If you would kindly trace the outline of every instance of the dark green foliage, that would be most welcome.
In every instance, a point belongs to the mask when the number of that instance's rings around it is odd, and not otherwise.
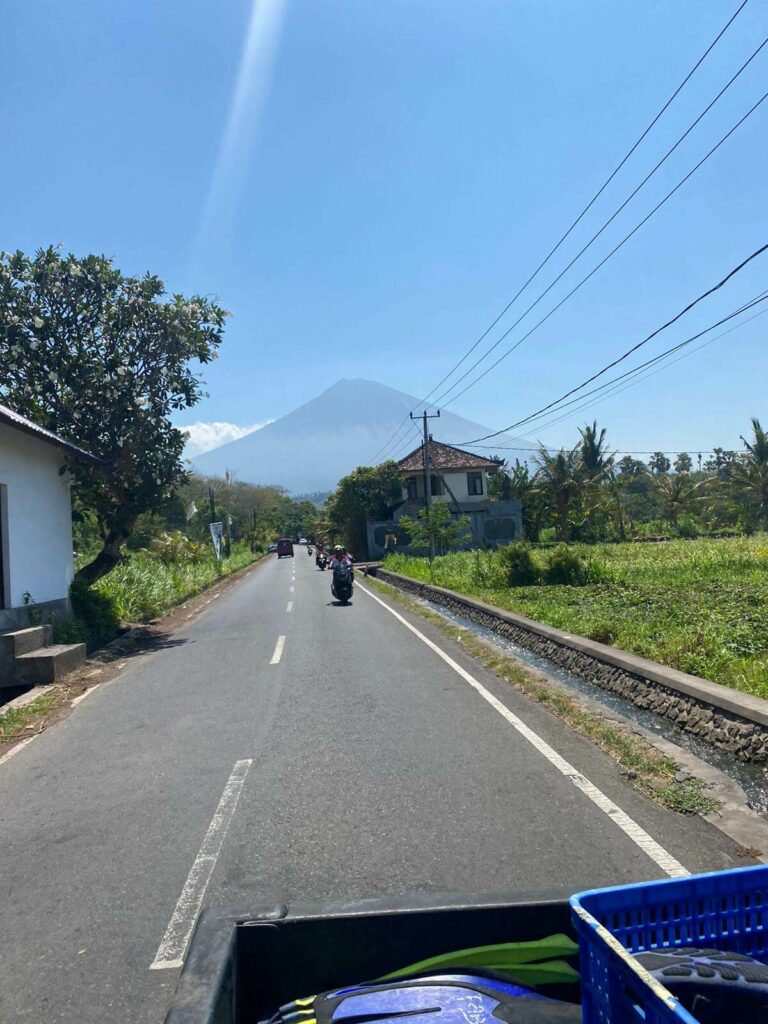
[[[438,555],[443,555],[460,547],[465,543],[471,522],[467,516],[455,517],[444,502],[432,506],[428,515],[425,508],[419,509],[417,520],[406,516],[401,517],[398,524],[409,534],[411,548],[415,551],[429,552],[431,544]]]
[[[203,393],[198,367],[216,358],[227,313],[206,297],[167,296],[164,283],[157,276],[125,277],[107,257],[64,255],[52,247],[29,257],[20,252],[0,254],[0,399],[22,414],[103,460],[100,466],[76,459],[70,463],[79,502],[96,518],[101,548],[78,572],[90,584],[115,567],[140,515],[157,512],[186,473],[183,462],[184,433],[172,424],[172,417],[197,403]]]
[[[588,581],[588,571],[587,564],[574,549],[564,544],[560,544],[548,555],[548,562],[544,572],[544,579],[547,584],[555,584],[577,586],[584,586]]]
[[[89,648],[99,646],[114,637],[120,624],[114,603],[108,596],[91,587],[82,580],[76,579],[70,587],[70,599],[76,622],[81,622]]]
[[[694,520],[688,518],[680,520],[677,524],[675,532],[678,537],[685,539],[694,539],[699,536],[699,530]]]
[[[507,586],[514,587],[535,585],[541,581],[542,572],[529,547],[524,543],[513,543],[499,549],[498,556],[506,575]]]
[[[396,463],[391,460],[375,467],[365,466],[359,467],[340,480],[335,491],[327,501],[326,512],[330,533],[343,536],[348,548],[358,556],[367,553],[366,520],[379,520],[388,518],[394,506],[402,500],[402,485]]]

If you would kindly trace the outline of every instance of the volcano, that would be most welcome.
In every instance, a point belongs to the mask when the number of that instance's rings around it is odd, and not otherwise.
[[[313,399],[255,432],[197,456],[192,461],[195,471],[210,475],[223,475],[226,469],[243,482],[283,485],[291,494],[333,490],[340,478],[359,466],[381,461],[383,457],[400,459],[420,444],[422,434],[418,423],[401,425],[412,409],[415,413],[421,408],[418,398],[382,384],[362,379],[342,379]],[[491,429],[446,411],[429,423],[434,439],[450,443],[460,442],[489,433]],[[401,426],[400,439],[391,453],[380,450]],[[521,449],[531,445],[502,434],[497,440],[506,447],[520,443]],[[498,453],[508,459],[526,458],[526,451],[505,450]],[[484,454],[494,454],[493,450],[484,450]]]

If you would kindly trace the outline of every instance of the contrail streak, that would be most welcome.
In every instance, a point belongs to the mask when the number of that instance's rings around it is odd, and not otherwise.
[[[234,213],[245,179],[249,161],[270,89],[285,8],[287,0],[252,0],[251,12],[236,82],[216,163],[197,232],[194,253],[198,258],[202,255],[216,225],[226,225]]]

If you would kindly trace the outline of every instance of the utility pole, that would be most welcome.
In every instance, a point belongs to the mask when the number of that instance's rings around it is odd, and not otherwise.
[[[209,488],[210,515],[210,521],[211,523],[215,522],[216,515],[215,500],[215,496],[213,488]]]
[[[438,409],[435,414],[428,414],[425,408],[421,417],[415,416],[411,411],[410,416],[411,420],[421,418],[423,422],[423,457],[424,479],[425,501],[425,517],[428,530],[429,528],[429,517],[431,505],[431,476],[430,469],[429,448],[428,419],[441,417]],[[430,535],[429,545],[430,555],[430,561],[434,559],[435,555],[434,544],[434,538]]]

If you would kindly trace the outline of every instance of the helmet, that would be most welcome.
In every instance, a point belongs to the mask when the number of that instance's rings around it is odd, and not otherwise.
[[[334,546],[334,552],[337,553],[342,553],[344,549],[343,548],[342,546],[338,544]]]

